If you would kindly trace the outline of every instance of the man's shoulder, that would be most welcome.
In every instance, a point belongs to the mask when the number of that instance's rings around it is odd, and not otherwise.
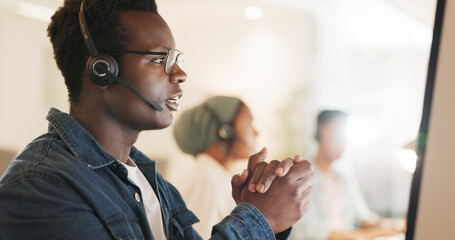
[[[28,144],[11,162],[11,163],[0,180],[0,189],[21,179],[26,179],[30,180],[34,178],[42,178],[51,177],[57,173],[65,170],[66,169],[72,169],[77,162],[77,160],[66,145],[61,140],[57,134],[53,133],[47,133],[38,137]]]

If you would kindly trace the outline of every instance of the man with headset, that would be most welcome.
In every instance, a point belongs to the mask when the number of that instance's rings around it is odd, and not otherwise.
[[[64,78],[69,92],[70,110],[69,115],[52,108],[47,117],[49,124],[48,132],[31,142],[12,162],[0,181],[0,239],[201,239],[191,225],[198,220],[187,208],[178,191],[155,171],[155,163],[133,146],[141,131],[167,128],[173,121],[173,112],[179,110],[178,100],[183,94],[180,84],[186,81],[186,74],[181,68],[183,54],[176,49],[173,37],[168,26],[158,13],[155,2],[143,0],[94,0],[90,1],[66,0],[63,7],[59,8],[52,18],[48,31],[54,50],[54,56]],[[290,227],[308,210],[311,191],[312,172],[310,163],[299,158],[279,162],[264,163],[266,152],[262,151],[250,157],[248,171],[232,178],[232,194],[237,204],[232,213],[214,227],[212,233],[212,239],[262,239],[287,238],[290,233]],[[267,185],[267,191],[249,191],[246,183],[248,175],[252,179],[247,182]],[[287,174],[277,173],[283,167]],[[274,178],[275,171],[279,177]]]

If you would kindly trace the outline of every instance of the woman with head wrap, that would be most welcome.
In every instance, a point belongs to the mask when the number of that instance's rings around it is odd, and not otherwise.
[[[236,206],[231,196],[230,180],[232,175],[231,168],[236,161],[248,158],[254,150],[256,139],[258,134],[252,123],[254,119],[249,109],[238,97],[216,96],[208,99],[203,103],[184,112],[174,124],[174,136],[178,145],[183,152],[193,155],[197,161],[193,170],[196,174],[192,174],[192,180],[185,177],[183,181],[177,184],[189,208],[195,212],[201,222],[193,225],[205,240],[209,237],[213,225],[223,219]]]

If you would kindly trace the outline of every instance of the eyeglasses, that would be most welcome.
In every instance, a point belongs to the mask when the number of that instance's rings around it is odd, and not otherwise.
[[[171,49],[167,52],[156,52],[146,51],[126,50],[108,50],[108,52],[133,53],[132,54],[154,55],[161,55],[166,56],[166,62],[164,68],[165,73],[169,75],[174,71],[175,64],[176,64],[181,68],[183,67],[184,55],[183,53],[176,49]]]

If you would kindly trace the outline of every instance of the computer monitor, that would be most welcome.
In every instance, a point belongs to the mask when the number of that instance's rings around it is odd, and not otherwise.
[[[455,139],[455,16],[455,0],[438,0],[434,27],[432,47],[430,57],[422,118],[418,137],[417,150],[419,158],[412,182],[407,221],[406,240],[455,239]]]

